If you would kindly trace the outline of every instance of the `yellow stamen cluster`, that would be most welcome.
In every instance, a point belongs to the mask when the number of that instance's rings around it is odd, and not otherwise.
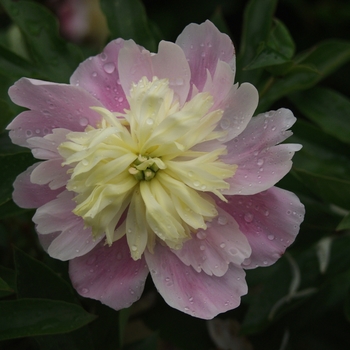
[[[91,107],[101,115],[101,122],[95,127],[88,125],[84,132],[72,132],[67,135],[67,140],[59,146],[59,151],[64,160],[63,165],[70,165],[70,178],[67,189],[76,193],[75,200],[77,204],[74,213],[83,218],[86,226],[91,226],[94,237],[106,234],[106,243],[111,244],[126,234],[131,254],[134,259],[139,259],[146,248],[152,251],[157,237],[174,250],[181,248],[183,242],[191,237],[191,232],[200,229],[206,229],[206,222],[217,215],[215,204],[208,192],[212,193],[224,200],[221,191],[230,187],[224,180],[234,175],[236,166],[223,163],[219,158],[227,151],[224,145],[209,151],[211,141],[223,136],[221,132],[213,131],[222,115],[222,110],[210,111],[214,99],[207,93],[199,93],[181,107],[169,85],[168,80],[155,77],[150,81],[145,77],[131,87],[128,99],[130,108],[122,113],[113,113],[102,107]],[[124,214],[126,220],[120,220]]]

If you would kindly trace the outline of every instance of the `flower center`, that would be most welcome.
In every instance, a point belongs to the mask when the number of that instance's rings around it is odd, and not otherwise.
[[[111,244],[126,234],[131,254],[134,259],[139,259],[146,248],[152,252],[155,240],[159,239],[173,249],[179,249],[184,241],[191,238],[191,233],[199,229],[206,229],[206,222],[218,215],[210,192],[225,201],[221,192],[230,185],[224,180],[233,176],[237,167],[220,161],[220,156],[226,154],[226,147],[217,141],[226,132],[218,132],[214,130],[222,115],[222,110],[210,111],[214,99],[207,93],[199,93],[180,107],[177,99],[167,80],[154,77],[151,82],[144,76],[138,83],[132,85],[128,99],[130,108],[122,113],[113,113],[102,107],[90,107],[101,115],[101,122],[95,126],[88,125],[83,132],[70,132],[67,136],[67,140],[59,146],[59,151],[64,160],[63,165],[69,165],[70,179],[67,184],[67,189],[76,193],[75,200],[77,205],[73,212],[84,219],[85,226],[91,226],[94,238],[105,234],[107,243]]]

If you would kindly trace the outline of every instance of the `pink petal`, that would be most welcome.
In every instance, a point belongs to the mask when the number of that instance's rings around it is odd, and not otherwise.
[[[240,303],[240,297],[247,293],[247,286],[244,278],[245,274],[242,268],[232,264],[229,265],[229,268],[225,275],[221,277],[207,275],[205,272],[196,272],[191,266],[187,266],[180,261],[169,249],[160,244],[156,244],[153,254],[145,250],[145,257],[155,285],[158,290],[165,300],[170,306],[193,316],[205,319],[210,319],[214,317],[218,314],[237,307]]]
[[[66,191],[63,191],[57,198],[38,208],[33,218],[39,236],[49,234],[50,236],[49,242],[44,241],[49,255],[60,260],[68,260],[85,254],[95,247],[103,237],[93,240],[92,235],[91,228],[86,228],[82,218],[72,213],[72,211],[75,207],[75,202],[73,201],[74,193]]]
[[[213,77],[215,72],[218,60],[228,63],[233,71],[235,68],[235,51],[231,39],[226,34],[220,33],[218,29],[208,20],[200,25],[193,23],[187,26],[179,36],[176,41],[176,44],[182,48],[189,62],[191,73],[191,83],[195,84],[197,88],[201,91],[206,81],[207,75],[207,69]]]
[[[151,57],[153,68],[154,76],[156,76],[160,79],[165,78],[169,79],[169,85],[179,97],[180,105],[181,107],[186,100],[189,92],[190,84],[189,84],[191,76],[189,65],[183,52],[180,47],[173,43],[164,41],[161,41],[159,45],[158,52],[157,54]]]
[[[63,167],[62,164],[63,160],[59,158],[57,159],[52,159],[38,164],[38,165],[33,171],[30,178],[31,182],[35,184],[41,185],[48,184],[51,189],[57,189],[62,187],[66,185],[68,180],[69,180],[70,176],[67,172],[68,168],[67,166]]]
[[[202,269],[207,275],[223,276],[227,271],[229,267],[229,263],[240,265],[244,260],[250,256],[251,250],[246,236],[240,231],[237,222],[230,215],[218,207],[219,216],[211,222],[207,223],[208,227],[207,230],[199,230],[191,239],[184,243],[182,249],[172,251],[186,266],[191,266],[199,273]]]
[[[144,284],[149,271],[143,257],[135,262],[131,257],[130,252],[124,236],[110,246],[106,245],[102,242],[86,255],[71,260],[69,271],[71,280],[74,287],[80,295],[98,300],[116,310],[128,307],[140,298],[144,288]]]
[[[10,130],[10,136],[13,142],[20,145],[28,147],[26,140],[32,137],[42,137],[58,127],[67,129],[73,131],[83,131],[88,124],[95,125],[101,118],[99,114],[91,109],[92,106],[102,106],[100,102],[83,89],[73,86],[65,84],[58,84],[32,79],[22,78],[13,85],[9,90],[9,95],[14,103],[32,110],[21,113],[8,125],[7,129]]]
[[[209,73],[209,70],[207,70],[207,78],[202,90],[204,92],[209,92],[214,98],[214,104],[211,108],[211,110],[215,110],[219,108],[226,108],[223,106],[223,102],[227,95],[231,91],[234,80],[234,75],[232,70],[230,66],[225,62],[219,61],[216,68],[215,72],[213,76]]]
[[[94,248],[104,237],[102,236],[95,239],[92,238],[92,232],[90,228],[86,228],[82,219],[78,221],[73,222],[71,218],[67,217],[66,220],[73,225],[67,228],[55,238],[47,249],[48,254],[52,257],[60,260],[65,261],[73,259],[80,256],[84,256]]]
[[[237,84],[233,85],[225,98],[218,107],[224,110],[224,113],[220,122],[217,128],[219,130],[225,130],[229,133],[221,140],[224,142],[230,141],[244,131],[251,119],[257,107],[259,98],[256,88],[251,83],[242,83],[239,88]]]
[[[17,177],[13,185],[14,186],[13,199],[15,203],[19,206],[23,208],[37,208],[55,199],[62,191],[62,189],[51,190],[48,185],[41,185],[33,184],[30,180],[31,175],[40,162],[31,166],[25,171],[19,175]]]
[[[246,236],[252,249],[252,254],[243,264],[244,268],[254,268],[258,266],[269,266],[279,259],[289,245],[292,244],[299,231],[299,226],[303,220],[305,211],[297,196],[290,192],[276,187],[273,187],[268,190],[251,196],[227,196],[228,203],[217,201],[218,205],[232,215],[239,225],[240,229]]]
[[[132,83],[138,83],[141,78],[145,76],[150,82],[154,76],[151,59],[151,55],[149,51],[140,47],[132,40],[124,41],[124,47],[120,51],[118,61],[118,67],[121,85],[126,95],[128,96],[132,85]]]
[[[35,158],[40,159],[54,159],[61,158],[61,156],[58,152],[58,147],[62,142],[66,141],[66,135],[71,131],[66,129],[57,128],[57,129],[52,130],[52,134],[45,135],[44,137],[33,137],[27,140],[28,146],[26,147],[30,147]],[[63,160],[60,161],[63,162]]]
[[[301,149],[301,145],[295,144],[289,144],[275,145],[284,140],[292,134],[291,131],[286,131],[296,120],[291,111],[284,109],[259,115],[251,120],[246,129],[237,137],[227,143],[227,148],[228,154],[222,157],[225,162],[238,165],[237,171],[233,177],[226,180],[230,185],[229,189],[222,192],[227,195],[239,194],[246,195],[251,195],[266,190],[274,185],[290,171],[292,164],[291,160],[295,152]]]
[[[119,76],[118,63],[119,51],[124,45],[124,40],[120,39],[115,39],[106,46],[101,54],[90,58],[81,63],[71,77],[70,82],[72,85],[79,86],[87,91],[102,103],[105,107],[111,111],[117,111],[121,112],[128,107],[128,103],[125,97],[125,94],[120,84]]]
[[[69,229],[74,226],[82,220],[82,218],[73,214],[72,212],[77,204],[73,201],[74,193],[69,191],[65,190],[53,200],[38,208],[33,218],[38,233],[42,234],[46,234],[56,232],[64,231]]]

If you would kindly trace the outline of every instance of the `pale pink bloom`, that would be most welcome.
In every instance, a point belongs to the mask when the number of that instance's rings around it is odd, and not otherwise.
[[[174,43],[162,41],[157,54],[153,54],[129,40],[117,39],[108,44],[102,53],[83,62],[73,74],[69,84],[59,84],[23,78],[10,88],[9,93],[14,103],[30,109],[17,116],[8,127],[13,142],[32,149],[34,156],[41,160],[19,176],[15,182],[13,198],[20,207],[38,208],[33,219],[42,245],[52,257],[70,261],[70,275],[73,285],[81,295],[98,300],[116,309],[126,308],[141,297],[146,277],[150,273],[156,288],[169,305],[193,316],[207,319],[238,306],[242,295],[247,293],[244,269],[272,265],[295,239],[304,215],[304,207],[293,193],[273,186],[291,169],[293,153],[302,147],[295,144],[280,144],[292,133],[288,130],[296,120],[286,108],[252,117],[258,103],[258,92],[250,83],[234,84],[235,54],[231,40],[207,20],[204,24],[189,24]]]

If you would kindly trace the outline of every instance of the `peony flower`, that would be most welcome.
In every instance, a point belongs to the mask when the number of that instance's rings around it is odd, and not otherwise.
[[[146,277],[150,273],[156,288],[169,305],[193,316],[207,319],[238,306],[242,295],[247,293],[244,269],[272,265],[295,239],[304,214],[304,207],[293,193],[273,186],[291,169],[291,158],[301,145],[280,143],[292,134],[289,129],[296,120],[290,110],[282,109],[252,117],[258,103],[258,92],[250,83],[234,84],[235,54],[231,40],[208,21],[202,24],[189,24],[175,43],[161,41],[156,55],[128,40],[117,39],[108,44],[102,53],[83,62],[72,75],[69,85],[22,78],[8,91],[13,102],[28,109],[16,117],[8,127],[13,143],[30,148],[34,156],[41,161],[19,175],[14,184],[13,198],[20,207],[37,208],[33,218],[42,245],[53,258],[70,261],[69,273],[73,285],[81,296],[96,299],[117,310],[129,306],[141,297]]]

